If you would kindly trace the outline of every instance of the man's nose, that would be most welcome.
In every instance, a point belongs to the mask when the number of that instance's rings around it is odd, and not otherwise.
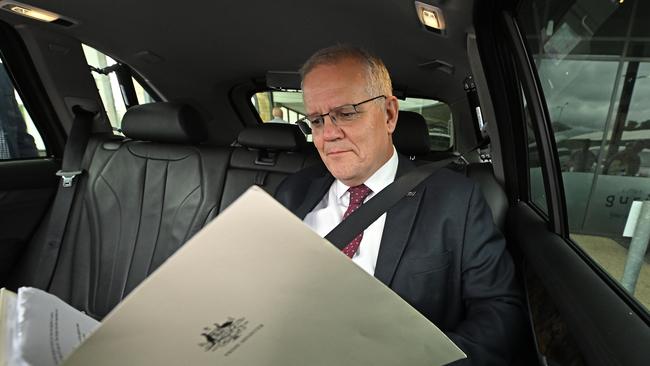
[[[323,126],[323,135],[324,139],[329,140],[334,140],[342,137],[343,135],[342,130],[336,124],[334,120],[331,115],[327,115],[329,116],[324,117]]]

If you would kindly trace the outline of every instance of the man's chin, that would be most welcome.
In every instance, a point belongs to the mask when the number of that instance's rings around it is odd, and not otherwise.
[[[338,167],[333,167],[327,166],[331,174],[337,179],[345,184],[349,186],[353,186],[358,184],[355,183],[358,177],[358,175],[351,171],[349,166],[345,167]]]

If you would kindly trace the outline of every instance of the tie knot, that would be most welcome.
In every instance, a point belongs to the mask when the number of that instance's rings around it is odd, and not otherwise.
[[[365,199],[372,191],[364,184],[363,184],[349,188],[350,198],[350,205],[360,205]]]

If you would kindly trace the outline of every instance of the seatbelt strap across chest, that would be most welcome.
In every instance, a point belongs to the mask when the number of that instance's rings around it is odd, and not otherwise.
[[[386,212],[422,182],[436,171],[458,159],[459,158],[455,156],[450,158],[420,166],[397,179],[366,202],[353,212],[344,220],[324,237],[338,248],[342,249],[361,232]]]
[[[434,173],[440,169],[460,159],[464,161],[464,155],[481,148],[490,143],[489,137],[485,137],[480,141],[478,145],[457,156],[419,166],[397,179],[362,205],[327,234],[325,238],[341,250],[353,239],[397,203],[417,186]]]
[[[58,259],[63,238],[69,217],[71,208],[77,189],[79,177],[83,172],[81,167],[82,161],[91,132],[94,113],[85,110],[78,106],[73,107],[74,119],[65,147],[61,168],[55,175],[62,177],[51,209],[47,230],[45,245],[39,258],[39,275],[34,286],[45,290],[49,287]]]

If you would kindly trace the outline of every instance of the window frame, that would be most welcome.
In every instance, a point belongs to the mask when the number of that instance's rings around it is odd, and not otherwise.
[[[105,74],[99,73],[96,67],[90,64],[85,51],[83,51],[85,63],[88,67],[88,71],[98,90],[98,97],[106,110],[106,102],[99,91],[99,86],[95,77],[94,73],[104,76],[110,79],[113,74],[118,82],[120,99],[124,106],[125,113],[132,107],[137,105],[146,104],[139,100],[135,88],[134,79],[151,98],[155,102],[160,102],[165,100],[153,86],[148,83],[144,77],[129,65],[123,62],[111,55],[99,49],[92,45],[81,42],[81,48],[86,47],[95,52],[111,59],[115,64],[106,66],[105,68],[114,67],[114,69]],[[118,121],[111,121],[107,112],[107,117],[114,133],[121,133],[121,119]],[[128,85],[122,84],[118,72],[122,72],[128,75]],[[127,96],[130,92],[135,98],[135,104],[131,103],[127,100]],[[111,93],[114,93],[114,91],[111,86]],[[112,125],[115,122],[116,126]],[[113,107],[116,108],[115,104]]]
[[[565,243],[594,271],[596,275],[646,323],[650,325],[650,311],[644,307],[639,300],[625,290],[619,282],[599,263],[582,249],[570,236],[567,208],[559,156],[549,114],[540,80],[526,38],[521,32],[515,14],[503,13],[504,22],[509,33],[511,46],[515,51],[514,59],[517,64],[516,76],[520,81],[530,107],[535,107],[531,112],[531,118],[533,122],[533,129],[538,143],[541,137],[543,153],[539,155],[542,168],[547,196],[547,202],[551,196],[554,202],[549,202],[549,212],[553,206],[553,214],[549,219],[550,228],[563,238]],[[536,205],[529,203],[534,209]],[[526,183],[530,189],[530,182]]]
[[[519,269],[520,279],[526,286],[528,300],[549,310],[536,314],[533,307],[529,311],[534,335],[546,335],[548,330],[566,329],[566,339],[560,334],[556,337],[560,344],[547,342],[546,338],[537,337],[538,355],[553,359],[555,345],[561,350],[572,338],[577,346],[571,350],[583,355],[585,362],[596,365],[607,365],[618,362],[641,364],[638,360],[647,360],[648,352],[630,352],[630,347],[644,347],[650,339],[647,329],[646,315],[636,314],[633,308],[623,297],[616,293],[616,287],[601,278],[597,269],[589,260],[585,260],[570,241],[556,234],[548,219],[538,214],[528,203],[526,190],[520,187],[527,187],[526,142],[522,140],[521,106],[517,101],[521,94],[515,75],[515,51],[510,43],[517,42],[505,25],[504,17],[514,17],[516,2],[507,3],[488,1],[475,3],[475,12],[485,16],[474,18],[478,46],[487,83],[491,94],[499,134],[507,194],[510,201],[504,233],[508,246]],[[541,322],[536,315],[546,316]]]
[[[544,188],[546,192],[549,224],[553,231],[564,238],[569,238],[569,229],[564,188],[561,173],[559,158],[550,121],[550,116],[543,95],[543,90],[525,39],[519,28],[513,15],[504,13],[503,19],[507,30],[511,46],[514,51],[513,59],[516,69],[516,76],[520,84],[527,102],[527,107],[531,117],[532,127],[534,133],[544,181]],[[530,200],[530,180],[526,178],[527,198],[527,203],[539,211],[535,204]],[[527,162],[525,166],[527,176],[530,169]]]
[[[27,158],[11,159],[11,161],[56,158],[62,157],[67,136],[41,81],[24,43],[15,30],[4,22],[0,21],[0,56],[11,80],[44,144],[46,152],[45,156]]]
[[[251,101],[256,95],[256,94],[270,92],[302,92],[302,90],[286,89],[280,89],[256,88],[247,93],[246,105],[247,104],[251,111],[256,117],[256,122],[260,124],[267,123],[263,121],[261,116],[259,112]]]

